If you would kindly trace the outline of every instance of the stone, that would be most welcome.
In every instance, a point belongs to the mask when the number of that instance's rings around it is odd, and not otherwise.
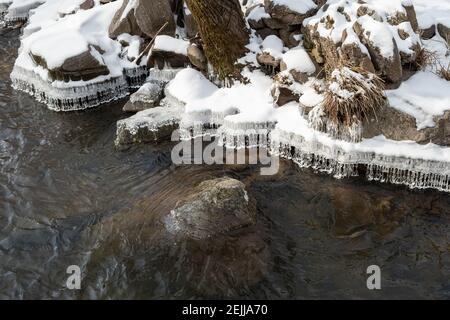
[[[262,28],[264,29],[260,29],[256,30],[256,32],[263,40],[269,36],[273,35],[275,36],[279,36],[279,32],[276,30],[268,28]]]
[[[154,38],[162,26],[167,22],[168,24],[160,33],[160,35],[167,35],[174,36],[176,27],[170,4],[167,0],[151,0],[153,1],[137,0],[131,3],[131,0],[124,0],[124,1],[121,7],[116,13],[109,27],[109,36],[114,39],[118,37],[120,34],[127,33],[133,35],[144,36],[148,38]],[[127,11],[127,15],[123,16],[126,11]],[[130,10],[129,6],[133,6]]]
[[[442,23],[438,23],[437,28],[438,32],[443,39],[450,45],[450,27]]]
[[[130,96],[130,100],[126,103],[123,109],[124,112],[139,112],[148,109],[153,108],[158,106],[160,102],[164,95],[164,86],[159,83],[153,82],[147,82],[137,91]]]
[[[134,13],[136,18],[136,21],[142,31],[146,36],[150,38],[154,38],[157,34],[158,30],[166,23],[169,24],[161,31],[160,35],[165,35],[174,36],[176,28],[173,15],[170,4],[167,0],[154,0],[150,1],[142,0],[137,0],[137,5]]]
[[[281,84],[276,84],[272,87],[271,92],[272,96],[276,105],[280,106],[280,107],[290,102],[299,102],[300,96],[289,88],[289,86]]]
[[[134,14],[135,8],[128,11],[124,18],[123,15],[130,1],[131,0],[124,0],[121,8],[117,11],[112,20],[109,27],[109,38],[116,39],[120,35],[126,33],[133,35],[142,36],[142,31],[137,23],[136,18]]]
[[[371,57],[371,59],[376,71],[378,71],[384,79],[393,84],[400,84],[402,79],[402,63],[400,54],[398,48],[397,44],[394,39],[386,39],[386,41],[393,41],[393,50],[391,58],[387,58],[382,55],[379,48],[370,40],[365,31],[359,23],[355,22],[354,27],[353,25],[354,30],[362,42],[367,48]]]
[[[431,128],[426,128],[421,130],[417,130],[416,119],[412,116],[395,109],[389,106],[387,106],[366,120],[363,124],[363,138],[371,138],[382,134],[389,139],[400,141],[403,140],[409,140],[424,144],[431,142],[443,146],[450,146],[450,111],[445,112],[443,116],[436,119],[435,118],[436,126]]]
[[[198,26],[192,14],[186,14],[186,11],[184,17],[184,22],[185,26],[186,34],[189,38],[191,38],[195,37],[198,33]]]
[[[178,203],[176,206],[164,220],[165,228],[171,233],[182,237],[200,240],[209,238],[247,227],[256,223],[256,207],[254,202],[249,197],[243,183],[237,180],[226,177],[202,182],[197,187],[193,188],[192,193]]]
[[[159,142],[168,139],[171,135],[173,131],[177,129],[183,112],[183,108],[175,107],[156,107],[142,111],[129,118],[118,121],[117,124],[116,138],[115,143],[117,147],[123,147],[128,145],[152,142]]]
[[[197,46],[198,45],[192,44],[188,47],[187,53],[189,60],[193,66],[197,67],[198,69],[202,71],[206,71],[207,69],[207,59],[202,49]]]
[[[406,12],[407,19],[411,24],[412,27],[415,32],[418,32],[419,30],[419,26],[414,6],[412,4],[408,4],[408,5],[403,4],[403,6]]]
[[[153,49],[150,57],[148,61],[148,66],[154,66],[161,70],[168,66],[175,69],[179,68],[183,68],[187,66],[190,62],[188,56],[170,51],[166,51]]]
[[[286,25],[286,24],[279,20],[274,18],[262,18],[264,25],[271,29],[281,29],[287,26]]]
[[[95,5],[94,0],[85,0],[84,2],[80,4],[80,9],[85,10],[87,10],[93,8]]]
[[[257,60],[260,65],[273,68],[274,69],[278,69],[280,66],[280,59],[278,59],[274,57],[268,53],[264,52],[264,53],[257,54]]]
[[[92,55],[90,51],[86,51],[78,55],[67,59],[66,59],[61,66],[53,69],[48,69],[45,59],[35,54],[30,54],[34,62],[48,70],[52,80],[69,81],[81,81],[79,80],[87,81],[103,75],[109,75],[109,70],[106,65],[101,63]],[[94,50],[91,46],[91,50]]]
[[[314,15],[318,10],[317,6],[303,13],[294,11],[288,7],[284,5],[280,5],[271,0],[265,0],[264,5],[267,13],[269,13],[272,18],[277,19],[281,23],[285,25],[301,25],[304,20],[305,19]],[[271,25],[267,24],[269,27]]]
[[[436,35],[436,25],[434,24],[426,28],[420,29],[419,32],[423,40],[428,40],[432,38]]]

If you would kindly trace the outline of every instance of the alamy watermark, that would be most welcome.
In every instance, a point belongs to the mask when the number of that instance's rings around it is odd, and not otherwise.
[[[279,170],[279,157],[271,155],[267,147],[267,143],[262,143],[258,144],[258,141],[267,141],[267,133],[261,133],[255,134],[249,139],[242,141],[242,145],[237,148],[228,148],[223,145],[221,140],[215,137],[214,131],[210,130],[206,130],[195,138],[183,140],[181,139],[180,130],[175,130],[172,135],[172,141],[178,142],[172,150],[171,157],[173,163],[177,165],[190,165],[194,164],[219,165],[223,164],[232,165],[262,165],[260,171],[261,175],[269,176],[277,174]]]

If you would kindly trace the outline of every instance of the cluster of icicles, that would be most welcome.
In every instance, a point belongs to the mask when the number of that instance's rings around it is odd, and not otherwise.
[[[120,99],[128,95],[131,89],[135,89],[143,84],[149,73],[147,68],[139,67],[132,69],[126,69],[120,77],[114,77],[98,82],[87,82],[79,81],[71,83],[65,83],[60,86],[56,86],[52,83],[45,81],[38,75],[31,71],[15,66],[11,74],[12,85],[14,89],[23,91],[33,96],[36,100],[45,104],[51,109],[57,111],[74,111],[88,109],[99,105],[105,103]]]
[[[310,141],[301,135],[285,131],[275,127],[275,123],[271,122],[261,123],[229,123],[226,119],[221,125],[213,124],[205,124],[190,128],[181,126],[182,132],[188,133],[181,139],[188,139],[200,136],[202,131],[219,139],[219,145],[235,149],[259,147],[268,149],[271,154],[291,160],[301,167],[310,168],[325,173],[330,174],[339,179],[365,175],[368,180],[403,185],[416,189],[424,189],[431,188],[450,193],[450,162],[443,162],[384,155],[371,152],[364,152],[356,151],[348,152],[335,145],[329,146],[317,140]],[[205,128],[214,130],[204,130]]]

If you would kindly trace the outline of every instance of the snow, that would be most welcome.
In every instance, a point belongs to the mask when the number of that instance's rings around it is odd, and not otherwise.
[[[172,52],[183,55],[187,56],[187,50],[189,46],[189,41],[178,39],[168,36],[164,35],[160,35],[155,38],[154,46],[153,49],[155,50],[159,50],[163,51]]]
[[[306,50],[302,48],[296,48],[289,51],[284,54],[282,60],[286,65],[288,70],[292,70],[292,69],[309,74],[315,73],[316,69],[314,64]]]
[[[275,58],[282,58],[284,46],[282,40],[278,37],[274,35],[269,35],[271,36],[266,37],[262,43],[261,45],[262,49],[262,51],[269,54]]]
[[[258,21],[264,18],[270,18],[270,15],[266,12],[264,7],[262,6],[257,6],[251,11],[247,17],[248,20],[251,20]]]
[[[450,110],[450,82],[449,82],[430,72],[419,72],[404,82],[398,89],[386,91],[391,107],[411,115],[416,118],[418,130],[428,127],[435,127],[434,117],[443,115],[445,111]]]
[[[187,68],[179,72],[171,82],[167,85],[166,90],[170,95],[182,102],[186,103],[204,98],[214,93],[218,88],[207,79],[199,72],[191,68]]]

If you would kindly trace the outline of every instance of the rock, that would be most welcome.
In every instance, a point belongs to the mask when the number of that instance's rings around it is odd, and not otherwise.
[[[118,37],[120,34],[127,33],[133,35],[141,36],[143,35],[149,38],[154,38],[159,29],[167,22],[169,23],[164,30],[162,30],[160,34],[171,35],[171,36],[175,35],[175,28],[176,28],[169,2],[166,0],[154,0],[150,1],[140,0],[133,1],[129,0],[124,0],[124,1],[121,7],[116,13],[109,27],[109,36],[114,39]]]
[[[264,25],[271,29],[278,30],[276,29],[281,29],[287,26],[286,25],[286,24],[281,21],[277,19],[273,18],[269,17],[271,18],[262,18]]]
[[[186,35],[190,38],[191,38],[195,37],[198,33],[198,27],[196,22],[193,16],[190,12],[188,14],[185,10],[184,20]]]
[[[289,86],[280,84],[275,84],[272,88],[271,93],[275,103],[280,107],[290,102],[299,102],[300,96],[289,88]]]
[[[301,84],[302,84],[306,83],[309,79],[309,75],[307,73],[296,71],[298,70],[293,69],[289,71],[295,81]]]
[[[437,28],[438,32],[443,39],[450,45],[450,27],[442,23],[438,23]]]
[[[203,51],[196,45],[195,44],[191,44],[188,48],[187,53],[190,63],[202,71],[206,71],[207,69],[207,59]]]
[[[263,53],[257,54],[257,59],[258,63],[272,73],[278,69],[280,68],[280,59],[278,59],[269,54],[270,53]]]
[[[363,138],[371,138],[383,134],[386,138],[399,141],[404,140],[409,140],[424,144],[431,142],[439,145],[450,146],[450,111],[447,111],[444,115],[436,120],[436,126],[432,128],[426,128],[421,130],[417,130],[416,119],[412,116],[397,110],[387,105],[374,116],[364,122],[363,127]]]
[[[170,4],[167,0],[154,0],[150,1],[146,0],[137,0],[137,4],[135,12],[136,21],[143,33],[150,38],[154,38],[157,34],[158,30],[167,22],[168,24],[165,28],[160,34],[165,35],[174,36],[176,28],[173,15]]]
[[[85,0],[84,2],[80,4],[80,9],[85,10],[87,10],[93,8],[95,5],[94,0]]]
[[[164,87],[159,83],[151,82],[147,82],[137,91],[130,96],[130,100],[126,103],[123,109],[124,112],[137,112],[152,108],[158,106],[160,102],[164,95]]]
[[[117,128],[115,144],[119,147],[134,144],[150,142],[157,142],[165,139],[171,136],[172,132],[177,129],[183,112],[183,108],[173,107],[158,107],[142,111],[129,118],[121,120],[117,122]]]
[[[278,31],[273,29],[267,28],[262,28],[264,29],[260,29],[256,30],[256,32],[263,40],[267,38],[267,37],[272,35],[276,36],[280,36],[279,35]]]
[[[406,12],[407,19],[411,24],[412,27],[415,33],[419,31],[419,27],[415,10],[414,5],[413,7],[412,3],[410,3],[407,5],[403,4],[403,6]]]
[[[348,43],[341,46],[341,56],[343,60],[349,63],[353,66],[356,66],[368,72],[375,73],[375,68],[372,62],[371,57],[362,51],[360,46],[359,46],[354,43]]]
[[[134,14],[135,8],[133,8],[127,12],[125,16],[123,17],[125,10],[129,4],[130,0],[124,0],[121,8],[117,11],[112,20],[109,27],[109,37],[113,39],[117,38],[120,35],[126,33],[133,35],[142,36],[142,31],[138,25]]]
[[[91,51],[87,51],[76,56],[66,59],[61,66],[53,69],[48,69],[45,59],[37,55],[31,53],[32,59],[39,65],[49,70],[50,77],[52,80],[71,81],[81,81],[79,80],[87,81],[103,75],[109,75],[109,70],[106,65],[99,62],[91,53]],[[90,50],[95,50],[92,46]]]
[[[436,25],[434,24],[428,27],[429,28],[420,29],[419,32],[423,40],[428,40],[432,38],[436,35]]]
[[[388,81],[394,84],[400,84],[402,79],[402,66],[401,57],[398,48],[397,44],[394,39],[386,39],[386,41],[392,41],[393,45],[393,52],[391,53],[392,57],[387,58],[380,52],[380,48],[375,45],[370,39],[367,32],[363,28],[359,22],[355,22],[354,26],[354,30],[362,42],[367,48],[371,57],[372,62],[376,70]]]
[[[229,178],[221,178],[203,182],[193,189],[191,194],[179,202],[176,207],[165,219],[164,223],[168,231],[179,236],[195,239],[203,239],[208,238],[242,228],[255,224],[256,220],[255,203],[249,199],[243,183],[237,180]]]
[[[251,28],[256,30],[265,28],[266,26],[262,18],[267,17],[268,15],[265,11],[263,4],[259,4],[251,7],[247,10],[245,15],[249,24]]]
[[[182,68],[186,67],[189,63],[189,59],[187,53],[188,48],[190,44],[186,41],[168,36],[164,35],[165,36],[158,36],[155,40],[148,62],[149,66],[157,66],[161,71],[164,67],[168,66],[172,68]]]
[[[264,5],[267,13],[269,13],[271,17],[278,20],[281,24],[286,25],[301,25],[304,19],[313,16],[317,11],[317,5],[312,6],[304,12],[298,12],[291,10],[288,6],[284,5],[280,5],[272,0],[265,0]],[[271,26],[266,23],[269,27]]]

